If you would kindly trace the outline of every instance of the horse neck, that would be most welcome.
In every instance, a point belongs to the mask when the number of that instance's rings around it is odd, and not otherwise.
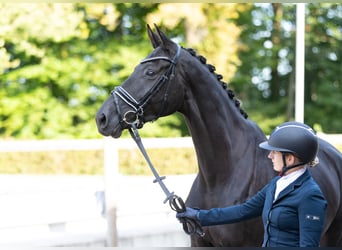
[[[220,183],[220,179],[225,179],[234,178],[234,173],[237,173],[236,168],[241,168],[238,163],[243,157],[249,157],[248,154],[254,154],[256,145],[248,139],[250,135],[255,130],[250,123],[240,112],[233,99],[229,97],[226,90],[222,87],[213,74],[207,73],[205,74],[197,72],[197,76],[202,75],[202,79],[188,83],[186,101],[182,112],[184,115],[193,140],[197,156],[199,167],[199,174],[208,185],[216,183]]]

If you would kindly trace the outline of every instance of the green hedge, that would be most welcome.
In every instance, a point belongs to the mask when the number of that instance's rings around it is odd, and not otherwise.
[[[104,171],[103,167],[104,163],[102,150],[95,150],[93,151],[60,151],[40,152],[0,153],[0,174],[73,174],[102,175]],[[186,148],[178,149],[171,148],[169,149],[147,149],[148,153],[154,165],[161,174],[182,174],[195,173],[197,170],[197,161],[193,149]],[[128,175],[150,175],[150,169],[138,149],[131,150],[119,150],[119,172]]]
[[[45,152],[15,153],[0,153],[0,174],[74,174],[101,175],[104,173],[103,164],[103,150],[95,150],[93,151],[57,151]],[[148,149],[147,151],[153,164],[161,175],[184,174],[197,173],[197,162],[194,150],[189,148],[165,148],[163,149]],[[119,150],[119,173],[127,175],[151,175],[150,169],[138,149],[130,150]],[[337,145],[337,147],[342,153],[342,145]]]
[[[102,174],[103,172],[102,166],[103,166],[103,151],[48,151],[46,152],[19,152],[1,153],[0,173],[13,174]]]

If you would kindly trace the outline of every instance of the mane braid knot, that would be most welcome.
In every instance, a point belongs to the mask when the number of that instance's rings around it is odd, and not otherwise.
[[[207,64],[206,63],[207,59],[204,57],[200,55],[197,55],[196,51],[194,49],[190,48],[185,48],[181,47],[184,49],[190,54],[198,59],[202,64],[206,64],[207,65],[208,69],[211,73],[215,74],[217,79],[221,84],[221,85],[227,92],[229,98],[233,100],[235,105],[239,110],[241,115],[246,119],[248,118],[248,114],[240,107],[240,102],[239,100],[235,98],[235,94],[232,90],[228,88],[228,84],[222,81],[223,77],[221,74],[216,74],[215,71],[216,70],[215,66],[211,65],[212,64]]]

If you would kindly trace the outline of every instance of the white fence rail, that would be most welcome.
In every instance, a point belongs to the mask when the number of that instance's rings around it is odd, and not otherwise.
[[[0,140],[0,152],[38,152],[51,151],[86,150],[104,150],[106,141],[110,141],[110,146],[111,146],[117,149],[131,149],[136,148],[136,145],[132,139],[120,139],[106,138],[104,139],[88,139],[66,140]],[[144,138],[143,142],[146,148],[168,148],[193,147],[192,141],[190,137],[184,137],[180,138]]]
[[[105,138],[105,140],[102,139],[93,139],[61,140],[0,140],[0,152],[21,152],[56,151],[81,150],[105,150],[105,141],[112,141],[109,146],[112,146],[117,149],[131,149],[136,148],[136,145],[132,139],[119,139]],[[169,148],[194,147],[190,137],[183,137],[181,138],[143,138],[143,142],[146,148]],[[318,136],[335,145],[342,144],[342,134],[329,134],[319,133]]]
[[[118,173],[118,149],[137,149],[136,143],[131,139],[120,139],[107,138],[103,139],[81,140],[18,140],[0,141],[0,158],[2,152],[35,152],[80,150],[104,150],[104,187],[107,228],[105,240],[107,246],[140,246],[146,244],[150,246],[164,246],[167,241],[172,247],[175,243],[181,246],[188,246],[187,242],[188,238],[176,224],[174,216],[170,217],[170,209],[161,203],[165,198],[157,195],[164,195],[154,183],[152,189],[147,185],[153,181],[152,177],[141,179],[135,179],[133,183],[131,178],[122,177]],[[62,232],[68,225],[81,220],[88,221],[101,220],[100,212],[94,219],[95,204],[90,203],[93,198],[88,187],[86,194],[83,189],[87,186],[82,182],[82,192],[72,189],[68,192],[64,187],[62,191],[58,191],[59,201],[68,200],[69,204],[73,199],[79,199],[84,195],[84,203],[91,204],[91,211],[87,208],[88,214],[75,202],[69,205],[70,209],[61,208],[64,215],[54,214],[48,210],[52,210],[58,205],[54,198],[49,196],[49,190],[42,191],[37,187],[38,195],[30,191],[15,197],[10,197],[0,191],[0,198],[7,203],[5,207],[6,213],[1,217],[7,224],[0,227],[0,236],[6,241],[10,238],[1,236],[6,229],[17,230],[24,227],[36,228],[44,224],[52,232],[63,233],[64,243],[58,241],[54,236],[50,243],[46,243],[46,239],[41,239],[43,244],[61,245],[65,244],[69,246],[74,244],[79,245],[82,238],[76,235],[71,236]],[[173,148],[182,147],[193,148],[192,138],[161,138],[153,139],[147,138],[142,140],[146,148]],[[18,206],[24,206],[21,201],[25,199],[29,202],[32,197],[38,203],[42,203],[41,210],[35,211],[33,203],[27,206],[33,214],[19,212]],[[183,187],[181,191],[188,191],[194,177],[190,176],[180,180],[166,179],[172,183],[179,183],[171,186]],[[123,199],[123,195],[134,201],[145,205],[143,209],[138,209],[144,214],[137,214],[134,210],[135,204]],[[13,211],[17,211],[15,217],[16,222],[12,224],[11,217],[7,215]],[[39,178],[40,182],[51,182],[51,176]],[[148,193],[147,201],[136,196]],[[9,183],[14,177],[0,176]],[[139,220],[148,218],[151,222],[143,223]],[[135,226],[131,227],[132,220],[136,220]],[[95,240],[99,243],[98,233]],[[83,238],[89,241],[89,235]],[[53,197],[58,192],[53,190]],[[147,244],[146,240],[155,242]],[[30,178],[34,183],[38,180]],[[145,228],[154,227],[150,231]],[[148,179],[148,183],[141,183]],[[38,199],[45,199],[45,201],[38,201]],[[22,244],[31,244],[26,241]],[[59,183],[65,184],[59,179]],[[133,186],[137,190],[131,190]],[[120,229],[118,233],[118,222]],[[17,207],[12,209],[12,205]],[[16,240],[17,244],[21,241]],[[78,208],[81,213],[77,212]],[[154,197],[151,203],[152,196]]]
[[[123,191],[122,189],[123,183],[127,183],[118,173],[118,160],[119,156],[118,153],[119,149],[137,149],[135,142],[131,139],[120,139],[106,138],[104,139],[74,140],[4,140],[0,141],[0,160],[2,152],[36,152],[43,151],[96,150],[104,150],[104,168],[105,172],[104,181],[105,199],[107,219],[107,233],[106,246],[120,246],[120,236],[122,238],[124,233],[117,232],[117,215],[121,216],[121,224],[128,224],[124,221],[130,220],[126,210],[135,205],[124,205],[120,212],[117,208],[122,202]],[[143,138],[143,142],[146,148],[175,148],[180,147],[193,148],[193,144],[191,138]],[[342,134],[319,134],[320,137],[335,145],[342,145]],[[59,222],[54,219],[46,224],[53,230],[59,230],[58,226],[66,227],[63,224],[63,217]],[[185,181],[181,191],[174,190],[179,196],[186,197],[180,192],[186,191],[190,188],[192,176]],[[168,218],[168,207],[160,207],[156,210],[161,209],[159,212],[154,210],[157,214],[164,213],[162,221]],[[159,190],[161,196],[165,195],[153,183],[153,188],[147,192],[151,192],[148,194],[149,198],[156,188],[157,192],[153,197],[158,196]],[[135,192],[139,196],[139,191],[133,190],[127,195],[130,197],[135,195]],[[141,234],[147,230],[141,230],[140,235],[141,239],[148,238],[146,235],[142,236]],[[128,240],[127,236],[127,232],[132,232],[132,230],[126,227],[126,241]],[[155,231],[163,232],[166,236],[170,233],[159,229]],[[138,202],[144,202],[144,197],[138,197]],[[156,199],[162,201],[166,197],[156,197]],[[12,208],[8,204],[7,208],[9,213]],[[4,190],[0,190],[0,196],[4,194]],[[134,246],[131,242],[125,246]],[[134,219],[141,216],[133,215]],[[145,220],[150,215],[145,215]],[[182,229],[178,230],[182,235]],[[174,225],[172,221],[173,230],[175,229]],[[173,184],[179,182],[177,179]],[[73,221],[72,217],[67,219]],[[145,187],[146,183],[140,186]],[[152,209],[157,209],[154,205]],[[1,231],[5,227],[0,227]],[[7,177],[2,176],[3,180]],[[151,177],[149,181],[153,182]],[[96,206],[91,209],[95,210]],[[134,187],[139,189],[139,186]],[[173,187],[178,185],[171,185]],[[23,225],[26,227],[30,225]]]

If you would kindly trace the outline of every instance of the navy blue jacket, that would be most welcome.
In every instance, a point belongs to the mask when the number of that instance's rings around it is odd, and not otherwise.
[[[276,177],[259,192],[244,203],[240,205],[236,205],[223,208],[215,208],[208,210],[200,210],[198,216],[202,226],[216,225],[233,223],[261,216],[264,224],[264,235],[263,246],[276,247],[318,247],[323,227],[327,203],[319,187],[311,176],[307,169],[301,176],[279,193],[277,199],[273,202],[276,185],[276,181],[281,177]]]

